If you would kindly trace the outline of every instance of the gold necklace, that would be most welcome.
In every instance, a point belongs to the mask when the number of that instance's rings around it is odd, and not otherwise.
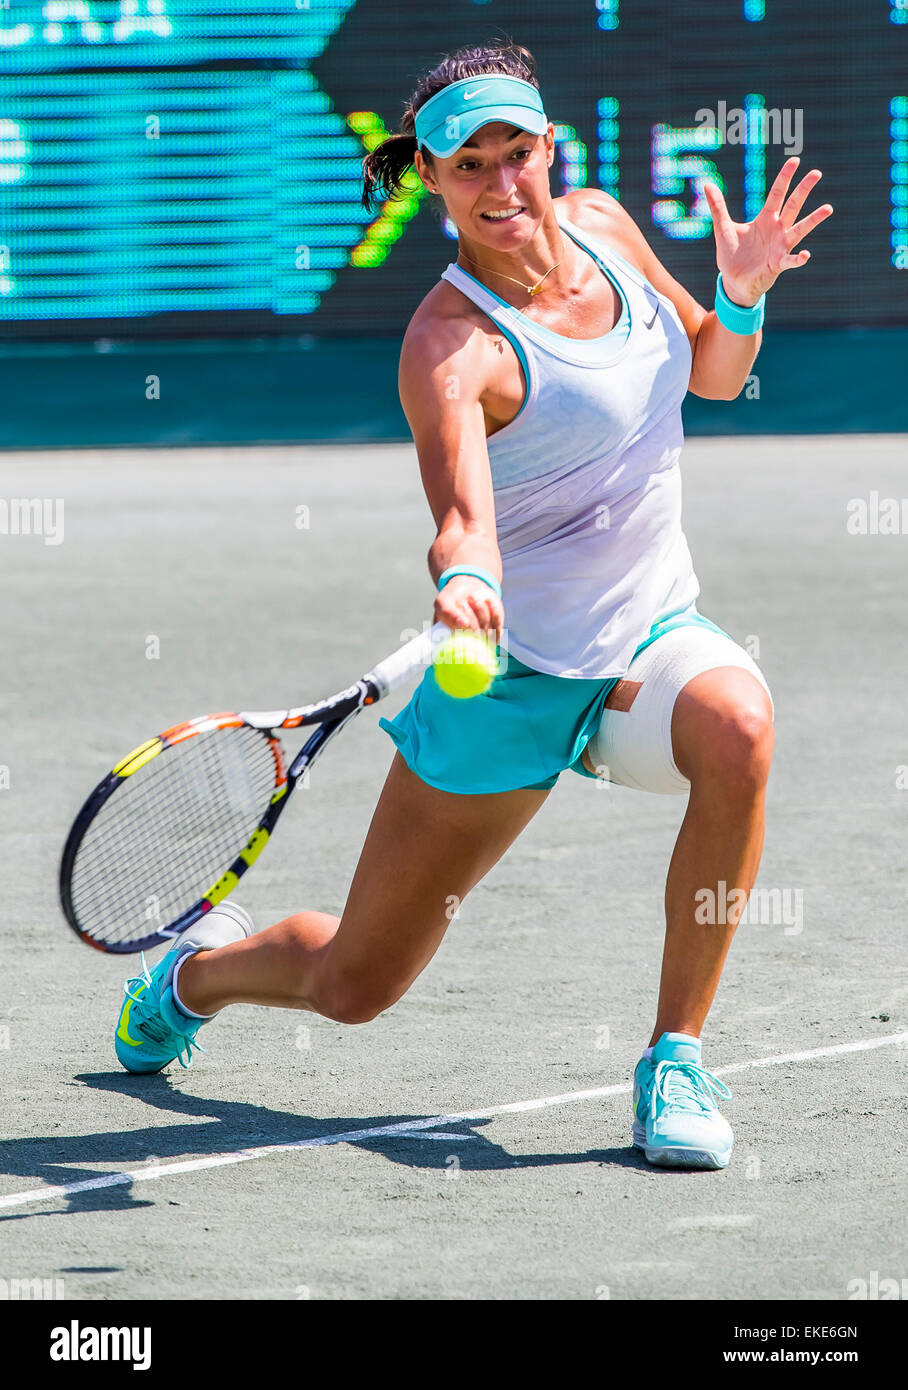
[[[495,274],[510,280],[526,290],[531,297],[539,293],[544,280],[563,262],[564,256],[544,274],[536,284],[531,286],[503,273],[481,265],[461,250],[458,253],[468,261],[489,273]]]

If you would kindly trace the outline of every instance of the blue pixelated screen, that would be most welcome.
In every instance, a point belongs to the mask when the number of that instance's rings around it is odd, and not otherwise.
[[[417,304],[455,253],[455,230],[413,178],[400,198],[366,212],[361,206],[360,160],[386,133],[393,132],[418,75],[458,46],[507,35],[532,50],[557,143],[552,193],[588,186],[604,188],[623,203],[668,269],[708,308],[713,302],[716,258],[702,180],[718,181],[736,220],[754,217],[780,164],[793,152],[825,175],[807,208],[830,201],[836,214],[812,236],[809,267],[783,276],[771,299],[773,325],[892,325],[908,321],[908,0],[542,0],[282,0],[0,0],[0,333],[6,338],[301,333],[340,336],[400,336]]]

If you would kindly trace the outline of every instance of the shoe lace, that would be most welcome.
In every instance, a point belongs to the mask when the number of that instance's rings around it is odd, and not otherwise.
[[[207,1051],[190,1035],[179,1032],[170,1027],[147,1002],[147,994],[135,994],[131,988],[144,984],[147,988],[153,984],[143,951],[140,955],[142,970],[139,974],[128,978],[124,984],[124,993],[139,1011],[137,1026],[154,1015],[159,1019],[161,1025],[174,1040],[179,1040],[176,1053],[176,1057],[183,1069],[188,1069],[192,1063],[194,1051],[203,1052]]]
[[[729,1098],[732,1092],[720,1079],[696,1063],[664,1060],[657,1063],[651,1097],[651,1114],[655,1119],[657,1099],[661,1099],[667,1105],[678,1102],[689,1108],[695,1107],[704,1113],[716,1109],[716,1097]]]

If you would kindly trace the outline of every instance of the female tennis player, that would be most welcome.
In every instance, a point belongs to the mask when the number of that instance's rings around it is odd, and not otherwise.
[[[442,692],[430,670],[398,717],[380,722],[397,747],[341,917],[301,910],[256,935],[244,910],[223,904],[186,933],[150,972],[130,982],[117,1031],[117,1055],[131,1071],[156,1071],[177,1057],[187,1065],[200,1025],[234,1002],[310,1010],[338,1021],[364,1024],[399,1000],[434,955],[448,926],[451,895],[462,901],[525,829],[564,769],[651,792],[690,795],[667,877],[664,961],[652,1035],[635,1071],[633,1141],[655,1165],[720,1168],[729,1162],[734,1137],[715,1100],[729,1090],[702,1065],[700,1036],[741,911],[757,874],[764,834],[764,799],[773,742],[773,708],[766,682],[749,655],[695,607],[699,588],[681,525],[681,403],[686,393],[729,401],[740,393],[759,349],[765,294],[783,271],[803,266],[811,253],[793,249],[833,211],[829,204],[796,221],[821,172],[812,170],[789,195],[798,160],[785,161],[757,218],[735,224],[716,185],[702,186],[713,220],[719,276],[714,310],[703,308],[661,265],[628,213],[609,195],[589,187],[552,199],[549,178],[555,142],[527,49],[503,44],[459,50],[426,75],[407,104],[401,128],[364,159],[365,205],[380,191],[392,197],[411,165],[458,229],[458,254],[410,320],[400,360],[400,392],[438,532],[429,554],[437,621],[494,635],[507,649],[506,668],[484,696],[460,701]],[[703,921],[704,888],[723,893],[727,884],[740,892]]]

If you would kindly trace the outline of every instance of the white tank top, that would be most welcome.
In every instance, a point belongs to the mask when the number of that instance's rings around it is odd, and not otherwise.
[[[591,256],[615,285],[624,306],[614,331],[593,340],[569,339],[538,325],[452,262],[442,275],[484,311],[510,340],[522,365],[526,386],[524,402],[515,419],[487,439],[502,565],[507,651],[537,671],[573,678],[624,676],[634,653],[657,619],[689,608],[700,591],[681,524],[680,454],[684,443],[680,405],[688,389],[692,358],[688,337],[671,301],[653,288],[641,273],[604,244],[559,215],[560,227]]]

